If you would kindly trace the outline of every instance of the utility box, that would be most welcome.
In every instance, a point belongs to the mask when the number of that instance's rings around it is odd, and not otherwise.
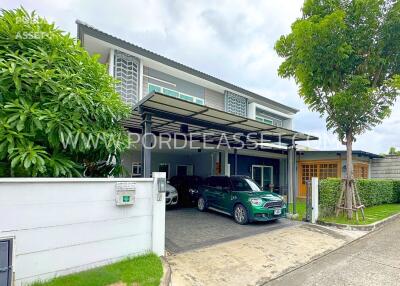
[[[135,200],[136,187],[136,183],[132,182],[117,182],[115,188],[116,192],[115,197],[117,206],[124,206],[133,205]]]

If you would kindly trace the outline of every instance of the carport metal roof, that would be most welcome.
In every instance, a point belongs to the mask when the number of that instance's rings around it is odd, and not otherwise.
[[[239,137],[234,138],[234,134],[242,134],[247,139],[241,138],[245,144],[254,146],[255,142],[260,143],[274,143],[278,142],[289,145],[293,145],[296,141],[317,140],[318,138],[314,136],[264,123],[251,119],[223,111],[204,105],[200,105],[157,92],[153,92],[145,97],[135,105],[130,119],[126,121],[124,125],[132,131],[141,131],[142,118],[142,114],[147,113],[152,114],[152,125],[151,129],[153,134],[170,134],[168,135],[187,133],[192,133],[192,140],[203,140],[203,134],[207,134],[207,143],[220,143],[222,146],[227,140],[232,147]],[[221,136],[226,136],[221,143]]]

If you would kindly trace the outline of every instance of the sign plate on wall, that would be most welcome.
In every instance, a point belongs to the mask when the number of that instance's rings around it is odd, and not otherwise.
[[[119,206],[129,205],[133,205],[134,203],[136,188],[136,183],[132,182],[118,182],[115,187],[116,191],[116,205]]]

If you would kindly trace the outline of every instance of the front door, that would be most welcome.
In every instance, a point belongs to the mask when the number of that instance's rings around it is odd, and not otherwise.
[[[252,168],[252,179],[258,183],[262,188],[266,189],[271,184],[273,184],[273,167],[271,166],[253,165]]]

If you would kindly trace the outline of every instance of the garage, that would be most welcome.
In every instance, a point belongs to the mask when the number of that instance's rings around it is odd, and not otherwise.
[[[125,125],[131,133],[141,134],[141,143],[137,149],[132,149],[125,157],[125,167],[131,168],[132,176],[150,177],[152,172],[165,172],[168,181],[177,176],[198,176],[203,179],[221,176],[232,179],[236,175],[245,175],[249,180],[253,179],[261,191],[272,191],[270,196],[277,196],[282,202],[282,195],[288,202],[293,197],[297,182],[296,169],[296,141],[318,139],[311,136],[222,111],[208,106],[199,105],[168,96],[158,92],[153,92],[141,100],[135,108],[131,119]],[[286,227],[296,223],[285,219],[270,221],[270,214],[255,213],[250,221],[262,221],[243,225],[236,223],[236,210],[240,207],[238,203],[227,211],[216,211],[211,206],[203,213],[192,207],[175,207],[166,211],[166,249],[173,254],[270,231],[274,229]],[[275,212],[278,207],[265,206],[262,200],[259,207]],[[257,199],[248,198],[246,202],[257,204]],[[250,211],[242,211],[243,214],[250,214]]]

